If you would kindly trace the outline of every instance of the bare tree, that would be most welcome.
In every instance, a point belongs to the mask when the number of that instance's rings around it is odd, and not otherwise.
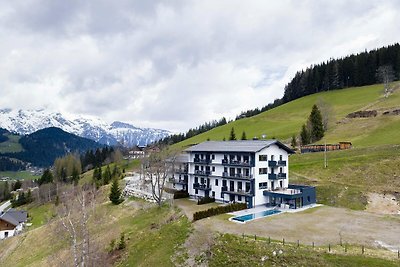
[[[62,227],[67,235],[70,242],[73,261],[73,266],[88,266],[95,265],[95,252],[90,250],[90,238],[88,226],[88,222],[91,212],[91,208],[95,201],[95,188],[91,187],[86,188],[72,187],[68,190],[67,190],[62,193],[62,202],[58,209],[58,213]]]
[[[376,74],[378,80],[384,84],[384,91],[385,97],[388,97],[391,92],[390,84],[394,81],[395,77],[395,73],[393,69],[392,65],[383,65],[378,68]]]
[[[143,172],[146,179],[146,176],[149,180],[151,185],[152,195],[153,198],[160,207],[163,201],[163,194],[167,179],[172,172],[173,174],[173,170],[177,154],[167,150],[163,150],[157,153],[152,153],[148,158],[144,158],[142,162],[143,166]]]
[[[334,117],[334,112],[332,106],[328,103],[322,98],[318,98],[316,104],[321,113],[323,126],[325,131],[327,131]]]

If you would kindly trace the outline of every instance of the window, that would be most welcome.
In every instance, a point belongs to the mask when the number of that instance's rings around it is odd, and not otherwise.
[[[215,166],[212,167],[212,172],[215,172]]]
[[[307,201],[310,202],[311,202],[310,196],[307,196]]]
[[[215,186],[218,186],[218,179],[215,179]]]
[[[211,157],[213,161],[214,159],[215,161],[215,155],[213,153]]]
[[[227,185],[227,180],[223,180],[223,186],[226,187]]]
[[[283,169],[284,168],[280,167],[280,173],[283,173]]]
[[[205,181],[203,177],[201,179],[201,184],[204,184]]]
[[[4,236],[6,238],[7,238],[9,233],[7,232],[9,231],[5,231]]]
[[[266,182],[261,182],[263,183],[259,183],[259,189],[268,189],[268,183]]]
[[[267,161],[268,160],[268,156],[266,155],[259,155],[259,161]]]
[[[238,197],[238,201],[242,201],[242,196],[239,195]]]
[[[278,160],[282,161],[283,160],[283,156],[281,155],[280,154],[280,159]]]
[[[212,197],[215,198],[215,191],[212,191]]]
[[[268,168],[259,168],[259,174],[267,174],[268,172]]]
[[[274,155],[271,155],[271,161],[274,161]]]
[[[198,189],[195,189],[195,193],[197,196],[198,192]]]
[[[238,184],[238,190],[241,191],[242,189],[242,182],[238,182],[237,186]]]
[[[195,183],[198,183],[198,177],[195,177]]]

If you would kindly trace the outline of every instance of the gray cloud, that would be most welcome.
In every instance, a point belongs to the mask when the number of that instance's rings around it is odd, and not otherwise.
[[[281,1],[277,2],[257,1],[105,1],[76,1],[31,0],[27,1],[0,1],[0,34],[3,38],[0,44],[0,107],[25,108],[46,108],[63,112],[100,116],[108,121],[117,120],[132,122],[139,126],[158,127],[177,131],[196,126],[200,123],[225,116],[231,118],[243,110],[263,106],[283,95],[283,88],[298,70],[333,57],[339,57],[397,42],[400,31],[398,27],[400,21],[398,1]]]

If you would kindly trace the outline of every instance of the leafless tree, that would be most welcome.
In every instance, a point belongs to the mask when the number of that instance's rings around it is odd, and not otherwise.
[[[157,153],[153,153],[148,157],[143,159],[142,161],[144,177],[149,179],[151,186],[152,194],[153,198],[160,207],[163,201],[163,195],[167,179],[173,172],[175,161],[177,156],[177,152],[172,152],[165,149]]]
[[[70,189],[63,192],[62,195],[62,201],[58,208],[58,213],[62,227],[70,242],[73,261],[73,266],[80,267],[89,266],[95,266],[96,255],[95,251],[91,251],[90,237],[88,225],[88,221],[92,212],[90,208],[94,205],[96,192],[94,187],[81,188],[79,187],[70,187]]]
[[[376,74],[378,80],[384,84],[384,91],[385,97],[388,97],[391,92],[390,84],[394,81],[395,77],[395,73],[393,69],[392,65],[383,65],[378,68]]]
[[[318,98],[316,105],[317,105],[322,117],[322,121],[323,125],[325,131],[327,131],[334,117],[334,112],[332,106],[323,99],[322,98]]]

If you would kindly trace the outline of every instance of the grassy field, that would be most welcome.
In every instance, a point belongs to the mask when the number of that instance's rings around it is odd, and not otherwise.
[[[330,142],[345,141],[352,141],[354,145],[362,147],[379,144],[396,143],[400,142],[400,136],[396,134],[400,124],[399,116],[379,116],[374,119],[368,119],[352,120],[347,123],[338,123],[349,113],[367,108],[372,109],[385,110],[390,108],[399,107],[400,90],[394,91],[396,92],[385,99],[382,94],[383,90],[382,84],[362,87],[352,88],[326,92],[310,95],[296,100],[260,114],[256,116],[235,121],[231,123],[211,130],[207,132],[186,140],[175,146],[182,147],[207,140],[208,137],[212,140],[221,140],[228,137],[232,126],[234,127],[237,137],[240,137],[242,132],[245,131],[248,138],[259,137],[263,134],[267,134],[267,138],[274,138],[289,141],[292,135],[299,133],[301,125],[305,123],[313,105],[323,100],[331,110],[330,128],[324,141]],[[391,137],[390,141],[380,137]],[[375,127],[370,128],[371,124]]]
[[[5,135],[9,138],[7,141],[0,143],[0,153],[11,153],[23,151],[23,149],[20,143],[19,142],[20,136],[16,135],[9,134]]]
[[[8,177],[14,180],[31,180],[40,178],[41,177],[37,175],[33,175],[31,172],[27,171],[20,171],[16,172],[12,171],[3,171],[5,172],[0,172],[0,177]]]
[[[248,238],[244,238],[229,234],[225,234],[218,237],[217,241],[212,248],[209,266],[305,266],[380,266],[384,267],[395,266],[399,266],[399,260],[383,258],[386,252],[382,250],[380,252],[377,250],[369,251],[374,255],[362,254],[360,247],[355,247],[347,246],[347,252],[344,252],[344,247],[340,246],[331,247],[331,252],[328,252],[329,248],[325,247],[315,247],[301,245],[298,248],[297,244],[287,244],[283,245],[282,242],[263,240],[254,241],[254,239]]]
[[[324,169],[324,157],[323,153],[317,153],[299,154],[291,156],[290,161],[290,178],[292,183],[299,183],[315,185],[317,189],[317,194],[318,202],[324,204],[333,206],[346,207],[360,210],[364,209],[367,203],[366,192],[388,193],[397,191],[400,187],[400,157],[398,157],[400,150],[400,145],[388,145],[362,148],[356,148],[349,150],[327,152],[328,163],[328,167]]]

